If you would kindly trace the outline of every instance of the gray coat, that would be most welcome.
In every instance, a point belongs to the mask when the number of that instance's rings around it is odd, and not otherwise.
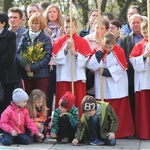
[[[22,34],[28,29],[21,27],[20,27],[15,31],[16,35],[16,47],[20,46],[19,45],[20,39],[22,38]],[[11,28],[7,29],[11,31]]]

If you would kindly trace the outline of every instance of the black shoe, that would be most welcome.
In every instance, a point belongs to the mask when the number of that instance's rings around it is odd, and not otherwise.
[[[128,139],[137,139],[137,137],[135,136],[128,136],[124,138]]]

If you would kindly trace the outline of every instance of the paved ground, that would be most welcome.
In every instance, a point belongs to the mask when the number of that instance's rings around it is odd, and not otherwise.
[[[29,145],[18,145],[4,146],[0,144],[0,150],[97,150],[101,149],[108,150],[150,150],[150,140],[146,140],[128,139],[117,139],[117,144],[114,146],[98,146],[84,145],[72,146],[72,144],[58,144],[56,141],[49,138],[48,138],[43,142],[45,143],[32,143]]]

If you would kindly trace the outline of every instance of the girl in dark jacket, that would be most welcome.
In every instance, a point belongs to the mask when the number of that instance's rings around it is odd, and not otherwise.
[[[30,18],[28,22],[29,28],[23,35],[23,36],[19,44],[18,51],[17,49],[16,56],[16,60],[20,70],[22,78],[24,82],[25,87],[25,91],[29,94],[30,94],[32,90],[37,89],[43,90],[46,95],[48,95],[48,88],[49,84],[48,79],[49,73],[48,68],[48,64],[50,60],[51,49],[52,47],[51,41],[49,37],[45,35],[44,31],[43,30],[46,26],[46,22],[44,17],[39,13],[34,13]],[[32,51],[33,49],[35,56],[36,57],[33,56]],[[28,56],[27,57],[25,56],[28,52]],[[39,59],[38,56],[41,55],[41,56]],[[38,52],[41,51],[41,53]]]
[[[17,82],[17,73],[14,58],[15,60],[16,44],[16,37],[15,33],[12,32],[7,30],[8,22],[8,17],[6,13],[2,12],[0,12],[0,116],[4,109],[9,105],[12,98],[11,96]]]

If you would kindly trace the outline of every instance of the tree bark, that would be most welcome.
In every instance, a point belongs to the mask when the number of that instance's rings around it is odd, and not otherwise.
[[[11,7],[13,7],[13,3],[12,5],[13,0],[2,0],[2,10],[7,13],[8,9]]]
[[[81,8],[81,17],[83,17],[83,21],[81,22],[84,27],[85,27],[88,21],[88,15],[89,9],[88,0],[76,0],[78,1],[74,0],[73,1],[73,2],[77,9],[80,8]]]
[[[121,10],[118,20],[120,20],[120,22],[123,22],[124,19],[122,18],[125,18],[127,15],[127,11],[129,7],[129,6],[132,2],[134,0],[128,0],[125,4],[123,9]]]
[[[101,3],[101,11],[104,12],[105,12],[106,4],[107,4],[107,0],[102,0]]]

